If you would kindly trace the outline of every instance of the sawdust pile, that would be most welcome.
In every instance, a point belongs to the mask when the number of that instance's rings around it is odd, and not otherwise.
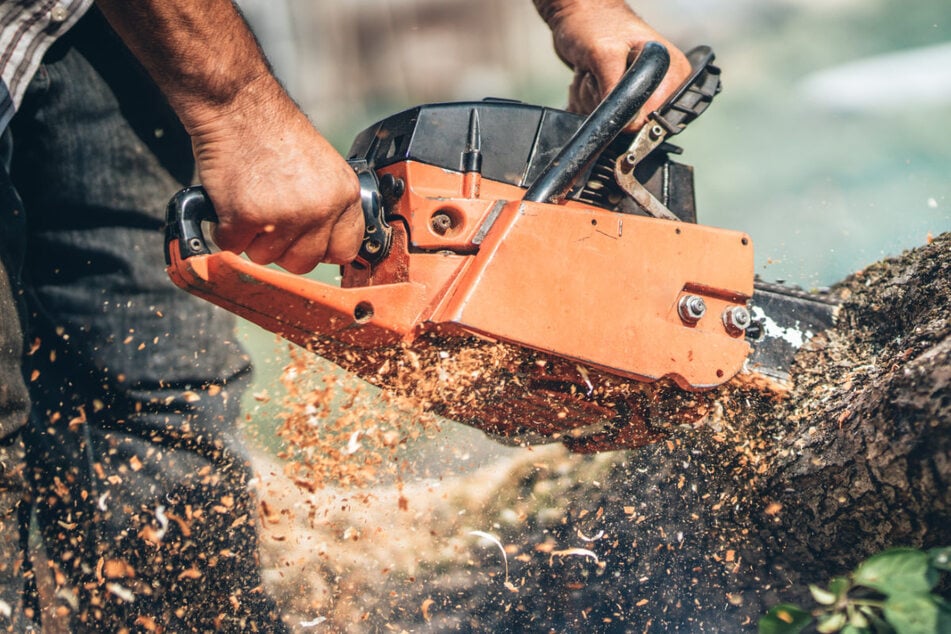
[[[717,397],[716,393],[689,393],[678,388],[672,381],[664,380],[649,384],[605,373],[575,362],[501,342],[495,342],[444,329],[429,332],[409,344],[367,349],[343,346],[332,340],[315,341],[310,350],[380,387],[407,407],[440,416],[477,428],[505,443],[526,445],[561,441],[576,451],[589,452],[641,446],[661,439],[672,427],[695,422],[709,411]]]

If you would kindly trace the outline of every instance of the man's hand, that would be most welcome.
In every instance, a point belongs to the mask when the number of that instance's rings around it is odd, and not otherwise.
[[[136,0],[97,0],[98,5],[128,46],[153,77],[192,138],[201,181],[216,208],[219,220],[214,239],[223,249],[247,253],[252,260],[262,264],[275,262],[295,274],[308,271],[321,261],[341,263],[351,261],[359,251],[364,229],[357,176],[344,160],[315,129],[273,77],[255,39],[230,0]]]
[[[534,0],[537,9],[551,29],[557,54],[575,73],[569,92],[568,110],[586,114],[595,108],[617,83],[629,65],[648,41],[656,41],[664,45],[670,53],[671,61],[667,75],[633,122],[633,128],[639,128],[646,120],[646,115],[658,108],[686,79],[691,71],[690,65],[683,53],[635,14],[623,0]]]
[[[211,198],[219,220],[214,232],[215,242],[223,249],[246,253],[251,260],[263,264],[274,262],[294,273],[305,273],[321,262],[345,263],[353,260],[360,246],[364,228],[358,180],[353,169],[316,130],[290,99],[249,85],[237,101],[241,107],[231,108],[221,117],[194,127],[191,131],[200,180]],[[268,76],[261,81],[273,81]]]

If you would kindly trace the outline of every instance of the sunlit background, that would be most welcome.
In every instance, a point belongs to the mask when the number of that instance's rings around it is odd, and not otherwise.
[[[632,5],[648,22],[685,50],[700,43],[714,47],[725,87],[710,109],[676,140],[686,150],[680,160],[695,166],[699,222],[748,232],[755,240],[757,271],[763,278],[813,287],[829,285],[879,259],[925,243],[930,236],[951,230],[951,5],[947,0],[673,0]],[[505,97],[551,106],[563,106],[570,75],[553,53],[549,34],[528,0],[350,0],[343,2],[245,0],[242,4],[281,78],[316,124],[344,154],[355,134],[381,117],[424,102]],[[259,368],[257,392],[280,393],[274,377],[286,358],[274,337],[247,325],[242,332]],[[260,400],[249,400],[249,407],[260,412]]]

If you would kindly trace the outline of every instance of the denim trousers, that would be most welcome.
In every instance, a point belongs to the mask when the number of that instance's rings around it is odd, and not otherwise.
[[[24,518],[34,517],[51,573],[53,600],[73,631],[285,631],[272,603],[263,590],[257,560],[257,506],[248,489],[250,465],[236,427],[240,401],[250,377],[250,362],[236,340],[233,317],[173,286],[165,276],[162,235],[164,206],[173,192],[192,181],[194,169],[190,141],[174,114],[98,13],[91,12],[49,51],[4,139],[9,169],[0,173],[0,264],[0,381],[0,532],[1,555],[9,565],[0,567],[0,629],[27,630],[38,613],[31,606],[33,571],[22,551]],[[29,415],[27,420],[24,386],[29,390]]]

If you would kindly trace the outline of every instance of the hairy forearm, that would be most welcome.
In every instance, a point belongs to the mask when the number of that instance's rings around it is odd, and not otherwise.
[[[97,4],[118,33],[151,75],[190,133],[211,121],[242,107],[244,103],[265,100],[283,101],[288,98],[270,72],[268,65],[252,33],[230,0],[97,0]]]
[[[253,35],[231,0],[96,0],[103,13],[160,88],[190,134],[199,177],[213,203],[218,220],[213,235],[220,248],[244,253],[260,265],[274,262],[295,273],[307,272],[320,261],[348,262],[356,255],[363,236],[363,219],[356,173],[308,120],[275,79]]]

